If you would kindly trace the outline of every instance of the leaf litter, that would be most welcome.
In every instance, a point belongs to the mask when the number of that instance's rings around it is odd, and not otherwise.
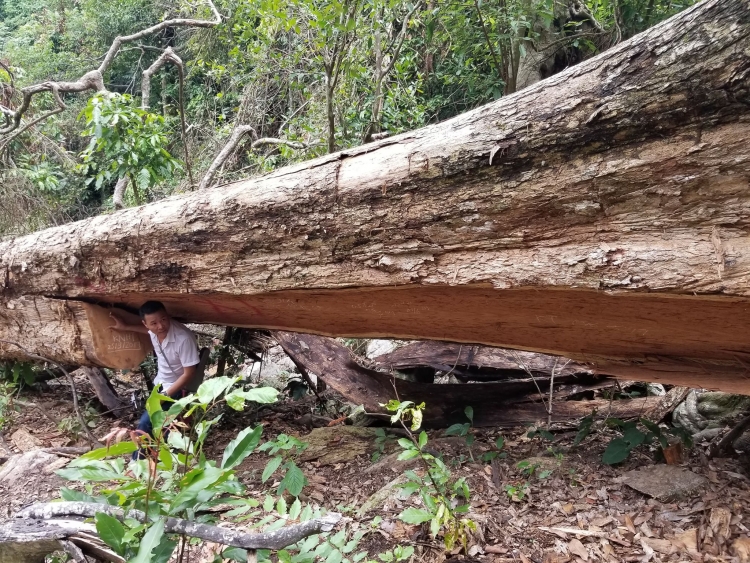
[[[355,434],[332,427],[326,431],[329,449],[336,450],[338,443],[349,443],[351,455],[328,456],[335,461],[327,464],[323,455],[298,464],[309,481],[299,499],[333,510],[344,511],[355,527],[370,526],[375,518],[378,523],[360,546],[374,556],[397,545],[410,545],[416,548],[411,560],[432,563],[454,561],[559,563],[596,561],[653,562],[679,561],[744,563],[750,561],[750,486],[747,462],[738,458],[709,458],[699,445],[691,449],[682,468],[705,479],[705,485],[667,502],[653,498],[628,486],[622,476],[629,471],[657,466],[649,454],[634,456],[617,466],[603,465],[600,460],[610,438],[605,432],[594,433],[577,446],[573,446],[574,433],[556,434],[554,442],[528,438],[528,428],[504,429],[474,429],[475,440],[470,449],[462,438],[443,436],[444,430],[429,431],[431,449],[447,463],[456,477],[466,477],[471,489],[470,513],[478,528],[464,553],[458,548],[446,554],[440,542],[430,537],[426,526],[405,524],[396,517],[407,507],[419,508],[419,501],[405,498],[396,487],[367,504],[382,489],[400,478],[406,470],[418,468],[416,461],[396,462],[396,439],[388,439],[381,451],[369,431]],[[306,442],[311,431],[300,419],[310,408],[310,399],[280,404],[253,414],[241,413],[222,420],[207,453],[219,458],[228,442],[242,429],[257,422],[264,425],[263,441],[284,433]],[[8,518],[22,505],[56,498],[60,486],[71,486],[52,473],[39,472],[25,477],[21,486],[7,487],[0,480],[0,496],[7,501],[0,518]],[[20,428],[43,447],[83,445],[59,430],[53,422],[39,416],[38,408],[23,407],[3,434],[11,435]],[[266,455],[251,455],[236,468],[238,476],[260,501],[277,482],[261,483],[261,474],[268,460]],[[71,408],[54,393],[35,396],[35,405],[53,404],[59,419]],[[100,417],[95,432],[99,436],[126,422]],[[503,441],[502,457],[481,463],[481,456]],[[199,551],[211,562],[216,546],[195,546],[195,561],[200,561]],[[6,445],[11,454],[21,454],[12,442]],[[352,446],[357,435],[365,442]]]

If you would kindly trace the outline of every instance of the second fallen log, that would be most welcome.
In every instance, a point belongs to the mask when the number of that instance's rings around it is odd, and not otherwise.
[[[414,383],[395,378],[388,374],[360,366],[352,357],[348,348],[331,338],[276,331],[274,336],[285,351],[307,370],[315,374],[351,402],[363,405],[368,412],[383,412],[379,404],[384,404],[398,395],[400,399],[427,403],[424,421],[425,426],[443,427],[455,423],[467,422],[463,410],[470,405],[474,412],[474,426],[515,426],[549,419],[544,403],[536,402],[536,387],[533,382],[523,381],[458,385]],[[622,418],[645,415],[660,404],[660,397],[646,397],[641,399],[618,401],[597,400],[553,402],[552,422],[573,422],[591,413],[594,409],[607,410],[611,407],[611,415]]]

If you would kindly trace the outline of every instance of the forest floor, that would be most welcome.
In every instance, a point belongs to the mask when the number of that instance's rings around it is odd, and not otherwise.
[[[659,466],[646,447],[637,448],[625,462],[613,467],[601,463],[602,452],[614,435],[607,427],[595,431],[577,446],[573,446],[576,430],[556,432],[553,440],[527,436],[529,428],[472,430],[476,440],[470,449],[462,437],[445,437],[442,430],[428,431],[430,449],[444,460],[456,477],[465,477],[471,489],[470,516],[477,524],[477,531],[468,543],[468,553],[445,553],[440,541],[430,537],[426,527],[405,525],[396,516],[413,502],[394,491],[380,495],[370,511],[362,512],[362,505],[420,460],[398,462],[396,438],[376,442],[374,435],[354,435],[350,425],[310,429],[304,414],[310,412],[316,398],[310,396],[298,402],[287,399],[256,412],[227,413],[209,439],[207,456],[220,459],[225,446],[242,428],[259,423],[264,426],[263,439],[271,439],[284,432],[312,445],[298,463],[309,481],[300,499],[336,511],[372,530],[361,543],[372,557],[398,544],[415,546],[413,561],[440,562],[452,557],[487,562],[644,561],[748,561],[750,549],[750,468],[737,458],[708,459],[704,446],[692,447],[681,468],[704,481],[672,498],[652,498],[624,484],[629,471]],[[87,445],[84,436],[77,427],[68,389],[64,385],[20,394],[16,411],[2,432],[5,438],[0,444],[0,459],[24,449]],[[19,509],[33,503],[59,498],[60,487],[77,487],[44,468],[24,475],[9,487],[0,480],[0,521],[10,517]],[[260,476],[269,457],[256,452],[235,469],[238,477],[261,502],[271,482],[262,485]],[[120,420],[88,412],[94,436],[103,437],[112,427],[134,424],[136,415]],[[483,452],[492,451],[499,436],[504,436],[503,456],[489,463],[479,461]],[[196,546],[193,561],[213,561],[209,546]],[[83,400],[93,395],[81,381]],[[66,464],[65,456],[52,465],[54,469]],[[673,476],[666,485],[680,485]]]

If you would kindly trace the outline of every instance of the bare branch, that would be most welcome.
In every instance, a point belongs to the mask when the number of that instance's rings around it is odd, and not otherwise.
[[[199,189],[209,188],[217,172],[233,152],[243,137],[248,133],[252,134],[254,140],[250,147],[252,150],[264,145],[284,145],[296,149],[303,149],[309,146],[305,143],[269,137],[257,138],[257,133],[253,127],[248,125],[242,125],[235,128],[226,144],[212,162],[200,183]]]
[[[128,36],[118,36],[113,42],[99,67],[86,73],[75,82],[64,82],[50,81],[25,87],[20,90],[23,97],[21,105],[15,110],[6,107],[0,106],[0,110],[6,118],[7,126],[0,130],[0,135],[5,135],[17,130],[21,125],[22,118],[29,108],[34,95],[47,91],[53,92],[58,107],[36,119],[10,138],[4,140],[3,145],[25,130],[39,122],[66,109],[61,97],[60,93],[75,93],[90,90],[101,92],[107,92],[104,84],[103,75],[111,64],[123,43],[134,41],[157,32],[168,27],[213,27],[221,23],[221,16],[211,0],[206,0],[208,6],[214,16],[212,20],[203,20],[179,18],[165,21]]]
[[[294,544],[308,536],[330,530],[339,522],[342,514],[331,513],[319,518],[273,531],[250,534],[237,530],[198,523],[177,518],[166,518],[165,532],[185,535],[225,545],[251,549],[267,549],[278,550]],[[137,510],[131,510],[126,515],[122,509],[108,505],[84,502],[56,502],[33,505],[22,510],[16,515],[16,519],[37,520],[45,520],[54,523],[55,518],[85,517],[92,518],[97,513],[104,513],[119,519],[132,518],[142,522],[147,520],[144,512]]]
[[[511,354],[518,366],[522,368],[531,378],[537,389],[541,399],[543,405],[549,416],[551,413],[551,401],[549,406],[545,400],[544,394],[542,391],[533,373],[526,365],[515,351],[511,351]]]
[[[122,176],[117,182],[114,189],[113,200],[114,205],[115,209],[122,209],[125,207],[123,197],[128,185],[130,180],[128,176]]]
[[[177,67],[179,75],[179,107],[181,122],[181,131],[185,156],[185,163],[188,173],[191,188],[194,187],[192,169],[190,164],[187,143],[184,104],[184,64],[180,57],[175,53],[171,47],[167,48],[142,75],[142,96],[141,109],[148,110],[150,106],[150,89],[152,76],[166,64],[171,63]]]
[[[209,167],[199,185],[199,189],[203,189],[210,186],[218,170],[233,152],[240,141],[247,133],[251,133],[255,139],[258,137],[254,127],[247,125],[236,126],[228,141],[215,158]]]
[[[221,23],[221,15],[216,8],[211,0],[206,0],[209,8],[210,8],[215,19],[209,20],[202,20],[179,18],[164,21],[134,34],[126,36],[120,36],[116,37],[98,69],[99,73],[103,75],[109,67],[117,54],[122,44],[134,41],[158,32],[168,27],[201,27],[206,28],[213,27]]]

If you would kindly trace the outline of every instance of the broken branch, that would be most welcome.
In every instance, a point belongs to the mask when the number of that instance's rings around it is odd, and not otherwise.
[[[319,518],[273,531],[250,534],[235,530],[199,523],[177,518],[167,518],[165,524],[165,532],[185,535],[225,545],[247,549],[268,549],[275,550],[282,549],[314,534],[332,530],[342,517],[340,513],[330,513]],[[132,510],[126,513],[120,508],[102,504],[82,502],[56,502],[36,504],[21,510],[16,516],[16,521],[43,520],[54,522],[54,518],[66,518],[77,517],[92,518],[97,513],[104,513],[119,519],[132,518],[142,522],[146,522],[146,515],[142,511]],[[0,538],[7,537],[0,527]]]

